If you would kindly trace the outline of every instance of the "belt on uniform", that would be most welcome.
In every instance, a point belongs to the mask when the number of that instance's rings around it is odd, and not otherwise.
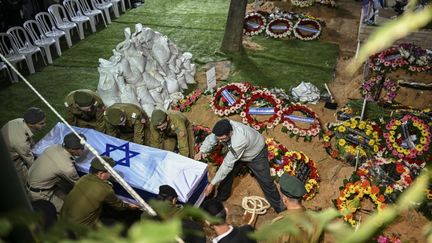
[[[33,192],[39,192],[48,191],[52,189],[50,188],[45,189],[43,188],[37,188],[31,187],[27,182],[26,184],[28,189]]]

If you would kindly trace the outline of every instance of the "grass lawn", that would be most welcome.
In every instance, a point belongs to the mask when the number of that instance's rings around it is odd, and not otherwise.
[[[282,40],[268,39],[262,36],[254,37],[253,41],[264,47],[262,51],[247,49],[244,53],[226,56],[217,52],[223,37],[224,29],[230,0],[146,0],[144,5],[138,8],[129,10],[117,19],[113,19],[113,23],[106,28],[98,26],[100,30],[93,34],[87,30],[85,39],[81,41],[75,40],[71,49],[63,48],[63,57],[54,57],[54,64],[44,67],[39,67],[37,73],[26,77],[35,87],[59,112],[63,115],[63,99],[70,91],[81,88],[96,89],[99,77],[97,69],[98,63],[98,57],[108,59],[116,45],[124,39],[123,29],[130,26],[133,32],[135,23],[140,23],[166,35],[178,45],[182,50],[191,52],[194,56],[194,63],[203,64],[209,61],[228,59],[233,61],[232,73],[229,81],[248,81],[254,84],[270,87],[278,87],[287,89],[295,86],[302,81],[308,81],[322,88],[324,83],[332,80],[338,52],[338,45],[314,41]],[[0,84],[0,103],[2,107],[0,111],[0,126],[11,119],[22,116],[23,111],[31,106],[37,106],[49,110],[23,82],[8,86],[4,80]],[[57,121],[52,112],[48,112],[48,124],[43,133],[51,129]]]

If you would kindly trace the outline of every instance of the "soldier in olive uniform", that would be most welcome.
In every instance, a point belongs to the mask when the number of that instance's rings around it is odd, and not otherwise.
[[[30,107],[24,114],[23,118],[18,118],[10,121],[1,128],[1,133],[6,145],[12,160],[14,161],[15,167],[19,177],[25,186],[28,176],[28,170],[33,163],[35,158],[31,150],[34,145],[33,134],[34,131],[40,131],[45,125],[46,118],[44,113],[40,108]]]
[[[134,205],[125,203],[118,198],[115,194],[111,184],[108,180],[112,175],[106,170],[101,162],[96,157],[91,161],[90,173],[79,179],[79,180],[66,198],[59,217],[75,223],[94,227],[99,222],[103,204],[110,206],[117,210],[138,209],[138,207]],[[115,167],[115,161],[111,158],[104,156],[104,160],[112,167]]]
[[[151,118],[150,137],[149,146],[165,150],[172,151],[178,150],[181,155],[188,157],[193,158],[194,154],[194,135],[192,125],[186,117],[180,112],[171,110],[166,112],[157,109],[153,111]]]
[[[287,210],[280,213],[272,222],[273,223],[280,221],[286,218],[297,219],[302,218],[310,223],[314,226],[316,226],[306,213],[306,210],[302,204],[302,198],[307,192],[304,186],[304,183],[297,178],[286,173],[284,173],[280,178],[280,190],[282,194],[282,200],[287,208]],[[282,236],[275,240],[269,242],[298,243],[303,243],[321,242],[321,232],[318,232],[315,230],[311,232],[307,232],[306,230],[299,227],[300,232],[296,235],[291,235],[287,234]]]
[[[65,99],[66,115],[66,121],[72,125],[80,127],[89,128],[95,129],[101,132],[105,132],[103,115],[105,107],[103,102],[99,95],[95,92],[87,89],[81,89],[79,90],[73,91],[67,95]]]
[[[119,138],[140,144],[145,144],[148,139],[150,131],[149,132],[148,118],[145,112],[139,107],[137,105],[124,103],[116,103],[107,108],[105,112],[105,122],[106,134]]]
[[[80,138],[73,133],[69,133],[64,138],[63,145],[58,144],[48,147],[35,161],[29,171],[27,184],[27,188],[30,196],[33,201],[38,200],[44,200],[51,201],[59,212],[63,203],[63,199],[68,192],[79,179],[77,172],[74,165],[74,159],[80,156],[84,150],[84,145],[81,143]]]

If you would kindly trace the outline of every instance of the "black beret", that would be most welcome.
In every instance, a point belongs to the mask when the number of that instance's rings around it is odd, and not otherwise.
[[[212,130],[212,133],[219,137],[220,136],[227,135],[232,131],[232,127],[228,119],[221,119],[223,120],[219,120],[214,126]]]
[[[27,109],[23,116],[25,122],[29,124],[35,124],[41,122],[46,117],[44,111],[43,111],[39,108],[35,107],[31,107]]]
[[[166,198],[170,197],[177,198],[178,196],[178,195],[175,190],[175,189],[168,185],[161,185],[159,188],[159,193],[158,195],[162,198]]]
[[[69,133],[64,137],[63,144],[65,148],[70,149],[82,149],[84,148],[84,144],[81,144],[80,138],[73,133]],[[82,134],[78,134],[82,137],[86,140],[86,137]]]

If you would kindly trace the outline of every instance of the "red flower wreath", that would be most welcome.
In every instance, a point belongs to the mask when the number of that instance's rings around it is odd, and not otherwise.
[[[245,103],[245,94],[252,86],[248,83],[232,83],[234,84],[229,84],[222,87],[218,89],[213,98],[211,102],[211,107],[215,114],[221,116],[228,116],[229,114],[236,113]],[[235,99],[234,103],[230,105],[229,103],[223,95],[223,92],[227,91],[235,91],[239,97]],[[223,105],[219,104],[222,103]]]
[[[251,36],[260,34],[265,28],[266,24],[266,18],[261,14],[256,12],[252,12],[247,14],[244,19],[244,24],[243,31],[245,35]]]
[[[295,37],[301,40],[313,40],[318,38],[321,33],[322,28],[320,23],[318,21],[311,19],[301,19],[294,25],[294,29],[293,33]]]
[[[242,118],[242,122],[251,126],[255,129],[259,131],[265,128],[272,128],[278,124],[280,120],[280,117],[282,113],[281,108],[282,110],[282,101],[269,91],[258,90],[251,93],[251,97],[247,100],[243,110],[240,114]],[[250,113],[250,108],[253,103],[259,99],[263,99],[272,105],[274,109],[272,117],[266,120],[261,122],[256,120]]]
[[[319,134],[321,130],[321,126],[318,117],[315,112],[314,112],[308,107],[304,105],[299,104],[295,104],[283,109],[281,119],[282,123],[283,121],[283,126],[282,131],[288,133],[289,131],[292,135],[296,135],[302,137],[310,137],[315,136]],[[309,118],[313,119],[313,123],[307,129],[299,128],[294,121],[295,117],[291,118],[287,116],[294,114],[292,113],[298,111],[304,114]],[[305,119],[300,117],[297,119]]]
[[[283,38],[289,36],[291,33],[293,26],[292,22],[285,18],[277,18],[272,20],[268,23],[268,24],[266,28],[266,34],[271,37],[276,38]]]

